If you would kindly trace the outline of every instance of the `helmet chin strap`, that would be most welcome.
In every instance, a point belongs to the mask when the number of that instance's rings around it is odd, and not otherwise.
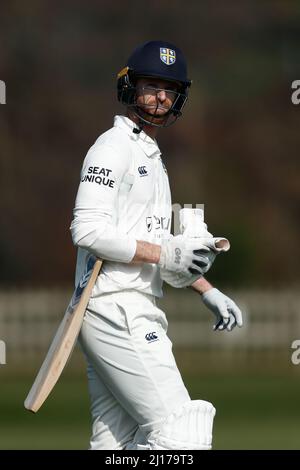
[[[138,127],[134,127],[132,131],[135,134],[140,134],[142,131],[145,124],[145,122],[144,122],[140,119],[139,118]]]

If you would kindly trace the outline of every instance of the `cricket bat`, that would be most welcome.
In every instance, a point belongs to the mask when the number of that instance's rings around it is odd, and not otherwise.
[[[79,283],[74,292],[68,307],[49,348],[48,352],[24,403],[25,408],[30,411],[36,413],[45,401],[54,387],[60,376],[72,352],[81,328],[86,308],[88,304],[92,290],[96,281],[102,265],[102,261],[91,255],[87,261],[85,272],[81,278]]]

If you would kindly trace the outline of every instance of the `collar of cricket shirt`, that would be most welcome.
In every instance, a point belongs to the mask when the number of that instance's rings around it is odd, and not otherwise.
[[[133,141],[137,143],[148,157],[157,157],[161,155],[161,152],[156,141],[149,136],[142,130],[139,134],[133,132],[133,129],[136,128],[136,124],[132,120],[125,116],[116,115],[114,119],[114,126],[121,128],[126,132]]]

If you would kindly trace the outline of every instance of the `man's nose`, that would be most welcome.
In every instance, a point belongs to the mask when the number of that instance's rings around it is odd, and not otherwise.
[[[158,90],[157,96],[160,101],[160,102],[164,102],[166,99],[166,94],[165,90],[160,90],[159,92]]]

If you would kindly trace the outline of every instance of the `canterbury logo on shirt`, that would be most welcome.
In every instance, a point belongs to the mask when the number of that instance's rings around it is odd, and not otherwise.
[[[150,332],[145,335],[145,339],[149,342],[157,341],[158,340],[158,336],[157,336],[156,332]]]
[[[141,177],[148,176],[148,172],[147,171],[146,166],[140,166],[139,168],[138,166],[138,171]]]
[[[104,168],[89,166],[87,174],[83,175],[81,179],[81,182],[94,182],[100,185],[107,186],[111,188],[113,188],[115,183],[115,179],[111,179],[111,175],[109,174],[113,171],[112,170],[107,168]]]

